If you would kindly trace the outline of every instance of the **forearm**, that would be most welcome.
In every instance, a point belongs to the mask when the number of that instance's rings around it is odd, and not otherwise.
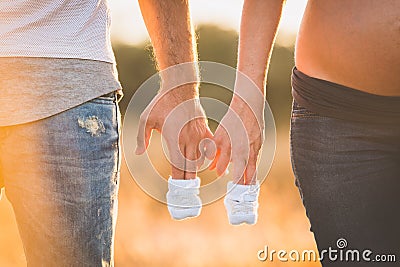
[[[250,78],[261,91],[264,95],[265,87],[265,82],[269,61],[277,30],[281,16],[284,0],[245,0],[242,13],[239,42],[238,63],[237,69]],[[238,90],[245,89],[240,84],[240,79],[236,87]]]
[[[159,70],[161,71],[162,82],[168,86],[188,80],[198,80],[198,73],[196,64],[188,64],[178,70],[178,68],[170,69],[166,72],[162,71],[174,65],[189,62],[197,62],[197,53],[196,44],[189,12],[188,0],[139,0],[140,6],[144,21],[148,30]],[[180,93],[187,96],[198,96],[197,81],[189,86],[182,87]]]

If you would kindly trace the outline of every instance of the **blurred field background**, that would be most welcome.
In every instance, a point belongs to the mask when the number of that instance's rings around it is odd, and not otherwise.
[[[125,164],[122,165],[119,201],[119,213],[115,244],[115,258],[117,267],[130,266],[163,266],[167,267],[198,266],[242,267],[249,266],[321,266],[316,262],[261,262],[257,258],[257,252],[267,244],[270,249],[281,250],[316,250],[314,238],[309,229],[309,223],[298,192],[294,184],[294,179],[290,163],[288,139],[291,101],[290,86],[290,73],[293,66],[293,37],[282,31],[274,50],[268,78],[267,98],[275,117],[277,130],[277,147],[274,163],[266,180],[261,189],[259,219],[257,225],[233,227],[228,224],[226,213],[221,200],[204,207],[200,218],[177,222],[170,219],[166,206],[152,199],[139,188],[130,175]],[[151,49],[148,41],[133,44],[120,39],[114,41],[114,46],[120,78],[124,88],[125,98],[120,102],[123,115],[131,97],[139,86],[155,72],[151,56]],[[196,26],[200,59],[222,63],[235,67],[238,35],[235,29],[208,24]],[[22,246],[11,206],[5,198],[0,203],[0,267],[17,267],[26,265]],[[222,90],[202,84],[201,95],[209,94],[228,102],[230,97]]]
[[[222,200],[204,207],[200,218],[179,222],[171,221],[166,206],[154,200],[141,191],[129,174],[125,164],[122,165],[119,204],[119,214],[115,244],[115,254],[116,266],[270,266],[320,266],[319,263],[309,262],[303,263],[258,261],[256,252],[266,245],[271,249],[301,250],[306,249],[316,249],[312,233],[309,232],[309,224],[296,187],[290,164],[288,138],[291,99],[290,88],[290,73],[293,66],[293,46],[285,47],[277,45],[274,50],[268,80],[268,93],[267,97],[275,117],[277,129],[277,148],[274,163],[266,181],[262,186],[260,200],[259,220],[256,226],[243,226],[235,227],[228,224]],[[123,113],[132,95],[142,82],[155,73],[151,55],[151,49],[148,43],[135,46],[118,44],[114,47],[117,59],[120,78],[125,90],[125,96],[121,103],[121,108]],[[209,24],[197,27],[200,59],[219,62],[232,66],[236,64],[237,35],[235,31],[225,30]],[[0,202],[0,266],[26,266],[23,250],[16,225],[9,202],[4,199]],[[227,91],[221,90],[220,96],[217,88],[212,88],[213,95],[229,102],[229,96],[223,95]],[[204,85],[201,92],[210,92],[210,88]]]

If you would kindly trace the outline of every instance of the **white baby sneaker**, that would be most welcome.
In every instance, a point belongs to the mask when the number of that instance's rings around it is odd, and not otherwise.
[[[168,188],[169,190],[166,195],[167,200],[167,204],[169,212],[172,218],[176,220],[181,220],[186,218],[195,217],[199,216],[201,211],[202,205],[201,200],[199,196],[200,180],[198,177],[189,180],[173,179],[171,176],[168,180]]]
[[[260,187],[258,180],[257,183],[253,185],[244,185],[236,184],[232,182],[228,182],[227,189],[227,193],[224,200],[225,207],[227,211],[228,217],[230,224],[234,225],[238,225],[244,223],[252,225],[257,222],[258,212],[258,199]]]

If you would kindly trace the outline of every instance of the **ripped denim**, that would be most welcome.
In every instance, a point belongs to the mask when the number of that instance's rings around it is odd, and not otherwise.
[[[6,195],[13,207],[24,248],[28,266],[113,266],[113,244],[117,212],[117,199],[119,179],[120,157],[119,133],[120,117],[116,93],[107,94],[53,116],[38,121],[14,126],[0,127],[0,174],[4,181]]]

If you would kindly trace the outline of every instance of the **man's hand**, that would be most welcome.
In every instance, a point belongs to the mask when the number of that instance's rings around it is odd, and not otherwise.
[[[254,108],[254,104],[246,103],[241,97],[234,96],[230,105],[229,110],[222,120],[216,131],[213,139],[217,148],[217,152],[214,161],[210,164],[210,169],[216,169],[218,175],[222,175],[225,171],[229,163],[233,162],[233,178],[235,183],[244,184],[255,184],[257,176],[257,162],[260,150],[264,140],[264,122],[262,110],[263,110],[263,98],[259,102],[258,107]]]
[[[198,86],[197,53],[196,42],[189,12],[188,0],[139,0],[142,15],[148,30],[162,81],[162,89],[141,116],[138,142],[137,155],[145,152],[149,141],[152,129],[159,131],[166,140],[172,165],[172,177],[176,179],[190,179],[196,176],[196,165],[202,161],[193,161],[200,158],[199,143],[205,137],[211,137],[203,110],[198,99]]]
[[[189,89],[194,85],[185,85],[178,88],[165,92],[161,91],[152,101],[141,115],[137,140],[136,154],[143,154],[147,149],[151,135],[153,129],[161,133],[167,145],[169,152],[169,159],[172,166],[172,177],[176,179],[192,179],[196,177],[197,168],[203,164],[205,154],[204,152],[205,142],[200,142],[206,138],[212,139],[212,134],[208,127],[206,116],[198,98],[186,97],[181,93]]]

